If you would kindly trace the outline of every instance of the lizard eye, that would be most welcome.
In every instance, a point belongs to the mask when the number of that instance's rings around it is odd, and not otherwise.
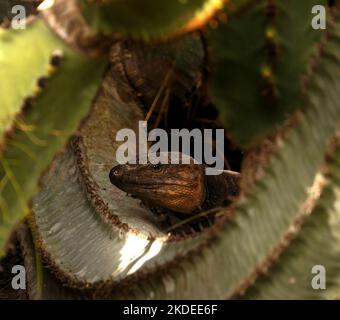
[[[154,165],[153,164],[153,168],[155,171],[159,171],[161,168],[161,164],[159,163]]]

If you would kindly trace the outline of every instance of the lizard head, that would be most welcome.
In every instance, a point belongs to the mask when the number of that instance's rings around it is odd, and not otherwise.
[[[205,199],[205,171],[203,166],[195,163],[185,164],[130,164],[118,165],[113,168],[110,173],[110,179],[111,183],[120,189],[140,199],[151,206],[162,208],[184,214],[190,214],[200,209]]]

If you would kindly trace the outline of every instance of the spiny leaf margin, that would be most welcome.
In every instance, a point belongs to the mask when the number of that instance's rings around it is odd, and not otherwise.
[[[236,143],[244,147],[252,146],[260,143],[264,137],[274,132],[299,106],[296,102],[299,97],[299,87],[310,66],[309,62],[311,57],[316,56],[322,37],[326,32],[322,30],[314,30],[311,25],[312,17],[311,8],[318,3],[327,6],[327,1],[309,0],[303,1],[285,0],[267,1],[256,1],[239,15],[231,17],[228,23],[219,25],[218,29],[210,29],[207,33],[207,40],[210,47],[211,55],[212,72],[209,90],[213,100],[221,112],[226,128]]]
[[[38,182],[41,175],[51,162],[57,152],[64,146],[71,134],[75,133],[81,119],[85,117],[90,109],[92,100],[96,93],[107,62],[106,59],[88,59],[72,51],[60,41],[55,40],[55,48],[64,52],[63,61],[58,70],[48,81],[47,87],[35,100],[32,107],[25,115],[21,127],[17,127],[13,135],[6,140],[6,149],[0,154],[0,172],[1,182],[0,197],[1,209],[0,238],[0,256],[4,254],[4,245],[14,224],[29,212],[28,202],[38,189]],[[55,37],[47,28],[42,21],[37,21],[28,27],[38,29],[47,37]]]

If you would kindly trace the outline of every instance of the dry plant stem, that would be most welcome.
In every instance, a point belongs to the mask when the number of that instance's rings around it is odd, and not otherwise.
[[[148,121],[152,115],[155,109],[162,94],[166,88],[166,87],[168,84],[169,80],[173,73],[173,67],[171,67],[171,68],[166,75],[162,84],[151,106],[146,116],[145,121]]]
[[[171,89],[167,88],[165,94],[165,96],[163,100],[162,104],[160,108],[160,112],[159,112],[158,116],[154,125],[154,128],[158,128],[159,125],[165,113],[167,113],[169,106],[170,90]]]
[[[170,232],[175,230],[180,227],[186,224],[188,224],[194,221],[199,218],[207,216],[218,212],[222,210],[224,208],[222,207],[215,207],[217,208],[210,209],[208,210],[192,216],[189,218],[179,222],[167,229],[166,232]]]

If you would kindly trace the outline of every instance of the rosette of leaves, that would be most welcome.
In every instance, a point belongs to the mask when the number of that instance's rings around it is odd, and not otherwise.
[[[340,117],[340,20],[338,7],[327,8],[327,30],[313,30],[311,8],[321,3],[315,0],[203,1],[136,1],[60,1],[34,18],[25,30],[0,29],[0,69],[3,75],[0,85],[0,144],[0,240],[2,260],[1,281],[8,277],[11,263],[23,263],[27,271],[26,298],[180,298],[318,298],[337,298],[339,289],[339,195],[340,155],[337,130]],[[231,207],[219,211],[214,226],[186,234],[167,229],[136,199],[127,196],[109,183],[108,172],[115,163],[116,133],[122,128],[137,128],[145,110],[157,99],[162,81],[170,75],[167,91],[182,102],[193,87],[203,89],[218,109],[228,134],[245,155],[242,170],[241,195]],[[314,265],[323,265],[327,271],[327,290],[314,290],[311,284]],[[328,1],[320,1],[326,7]]]

